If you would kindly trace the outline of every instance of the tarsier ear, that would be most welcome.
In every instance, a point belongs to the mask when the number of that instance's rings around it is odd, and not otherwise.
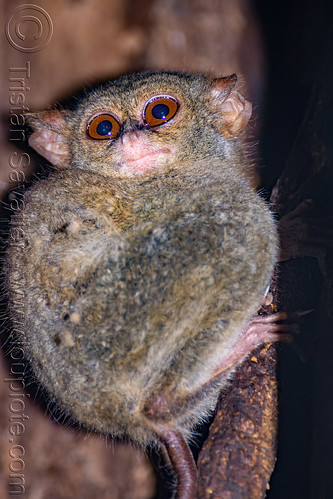
[[[45,112],[29,113],[25,115],[27,123],[32,127],[33,131],[28,140],[30,146],[54,165],[59,168],[65,168],[69,167],[71,158],[69,153],[68,138],[70,134],[66,118],[69,111],[50,110]]]
[[[211,96],[214,108],[221,118],[221,133],[227,138],[236,136],[244,129],[248,122],[251,115],[252,109],[251,103],[244,98],[238,91],[234,90],[234,88],[237,82],[237,76],[234,74],[230,76],[214,79],[211,84]]]

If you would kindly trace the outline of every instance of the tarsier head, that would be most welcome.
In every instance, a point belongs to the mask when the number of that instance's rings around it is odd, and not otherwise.
[[[193,152],[198,160],[214,156],[220,157],[226,155],[224,138],[231,138],[237,136],[247,123],[251,113],[251,104],[235,90],[237,79],[236,75],[215,79],[211,79],[198,75],[167,73],[144,73],[133,76],[127,76],[101,86],[81,100],[74,111],[64,110],[53,110],[30,115],[27,119],[35,130],[28,142],[38,152],[58,168],[76,167],[108,175],[135,176],[194,157]]]

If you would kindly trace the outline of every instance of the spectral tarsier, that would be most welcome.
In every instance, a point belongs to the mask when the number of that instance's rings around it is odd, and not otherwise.
[[[171,72],[158,72],[125,76],[88,92],[74,110],[50,110],[27,117],[33,130],[29,144],[55,166],[54,173],[38,182],[25,194],[21,211],[13,217],[6,266],[6,279],[11,320],[37,378],[63,410],[85,426],[111,436],[124,436],[143,447],[151,443],[167,450],[177,479],[176,496],[182,498],[195,498],[196,472],[192,455],[187,444],[194,426],[208,418],[214,409],[219,394],[241,361],[259,344],[280,338],[277,317],[259,318],[256,313],[264,298],[277,257],[277,229],[266,204],[250,186],[246,177],[247,157],[239,137],[251,114],[251,106],[236,89],[236,76],[217,78]]]

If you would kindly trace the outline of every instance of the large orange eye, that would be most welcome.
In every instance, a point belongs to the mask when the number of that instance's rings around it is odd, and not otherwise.
[[[115,138],[118,134],[120,130],[120,125],[116,119],[112,115],[108,114],[101,114],[92,118],[89,122],[87,126],[87,133],[90,138],[100,140],[110,140]]]
[[[144,111],[144,119],[146,126],[151,127],[157,126],[167,122],[172,118],[173,118],[177,111],[179,106],[177,100],[172,97],[168,96],[158,96],[151,99],[147,104]]]

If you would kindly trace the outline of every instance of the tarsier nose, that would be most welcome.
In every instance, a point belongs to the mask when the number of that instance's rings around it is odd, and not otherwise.
[[[140,138],[140,132],[137,130],[130,130],[128,131],[124,130],[124,131],[120,138],[122,144],[126,144],[130,142],[134,142]]]

